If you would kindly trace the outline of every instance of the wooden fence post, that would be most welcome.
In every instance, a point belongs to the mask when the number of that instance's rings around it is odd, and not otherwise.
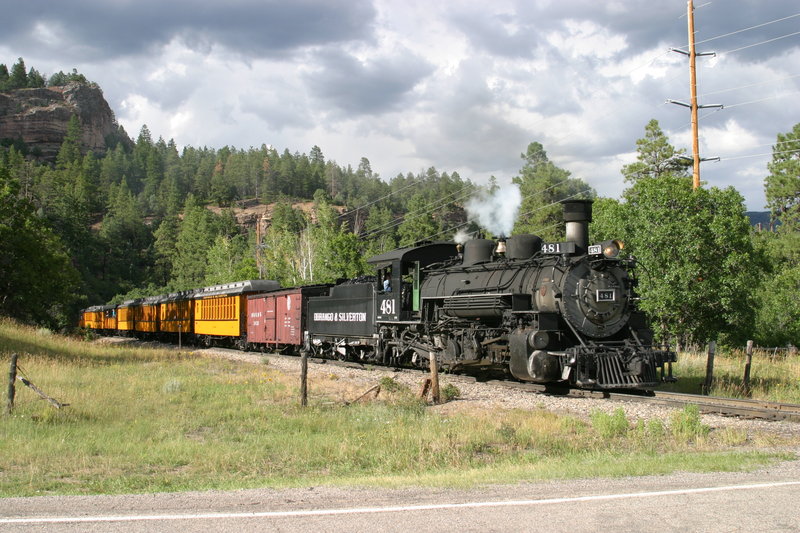
[[[11,357],[8,386],[6,413],[10,415],[14,407],[15,395],[15,384],[17,372],[17,364],[18,354],[14,352]]]
[[[748,339],[746,349],[746,358],[743,381],[743,394],[750,397],[750,376],[752,359],[753,347],[753,341]]]
[[[438,364],[435,350],[429,353],[430,364],[431,378],[431,391],[432,401],[435,405],[440,403],[440,394],[438,374]]]
[[[716,343],[715,341],[711,341],[708,347],[707,364],[705,381],[702,387],[702,394],[708,395],[711,389],[712,384],[713,380],[713,372]]]
[[[308,362],[308,351],[304,349],[301,352],[301,382],[300,386],[301,404],[302,408],[307,406],[307,384]]]

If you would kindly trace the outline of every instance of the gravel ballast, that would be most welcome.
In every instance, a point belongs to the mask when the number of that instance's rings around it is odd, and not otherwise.
[[[460,398],[434,408],[443,412],[450,412],[468,410],[515,409],[530,410],[543,409],[556,413],[586,418],[594,411],[611,413],[622,407],[629,421],[658,419],[667,423],[674,408],[635,402],[616,401],[605,399],[577,398],[549,395],[499,386],[495,384],[478,382],[459,376],[440,374],[440,385],[453,384],[460,392]],[[313,393],[313,380],[333,376],[337,380],[350,383],[357,389],[367,390],[380,382],[382,378],[389,377],[417,391],[426,376],[423,372],[407,371],[398,372],[392,369],[379,367],[357,368],[317,362],[312,360],[309,364],[309,386]],[[749,436],[759,433],[767,433],[800,440],[800,424],[791,422],[743,419],[710,414],[702,414],[702,422],[714,430],[728,428],[746,431]],[[271,368],[291,375],[300,374],[300,357],[295,357],[228,350],[208,349],[204,353],[252,363],[266,364]]]

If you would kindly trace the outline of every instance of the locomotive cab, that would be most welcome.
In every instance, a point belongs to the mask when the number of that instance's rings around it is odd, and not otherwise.
[[[420,311],[420,286],[422,269],[434,264],[449,261],[457,255],[456,245],[451,242],[434,242],[412,247],[395,250],[370,258],[366,261],[376,268],[377,278],[375,289],[376,296],[375,313],[377,322],[403,322],[419,320]],[[384,280],[388,276],[388,290],[384,290]]]

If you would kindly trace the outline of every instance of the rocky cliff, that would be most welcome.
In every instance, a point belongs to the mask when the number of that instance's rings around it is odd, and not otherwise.
[[[120,126],[116,122],[112,111],[99,88],[93,85],[71,83],[66,86],[28,89],[21,89],[0,93],[0,140],[8,141],[22,140],[30,152],[45,160],[54,160],[58,152],[65,135],[68,123],[72,115],[77,115],[82,127],[82,146],[84,152],[91,150],[98,154],[105,153],[108,140],[131,142]]]

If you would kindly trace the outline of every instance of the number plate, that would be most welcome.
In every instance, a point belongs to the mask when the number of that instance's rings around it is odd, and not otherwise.
[[[604,289],[602,290],[596,290],[596,302],[616,302],[616,291],[613,289]]]
[[[543,254],[557,255],[566,254],[575,254],[575,242],[564,242],[562,243],[543,243],[541,250]]]
[[[588,248],[588,254],[591,255],[601,255],[602,253],[602,245],[590,245]]]

